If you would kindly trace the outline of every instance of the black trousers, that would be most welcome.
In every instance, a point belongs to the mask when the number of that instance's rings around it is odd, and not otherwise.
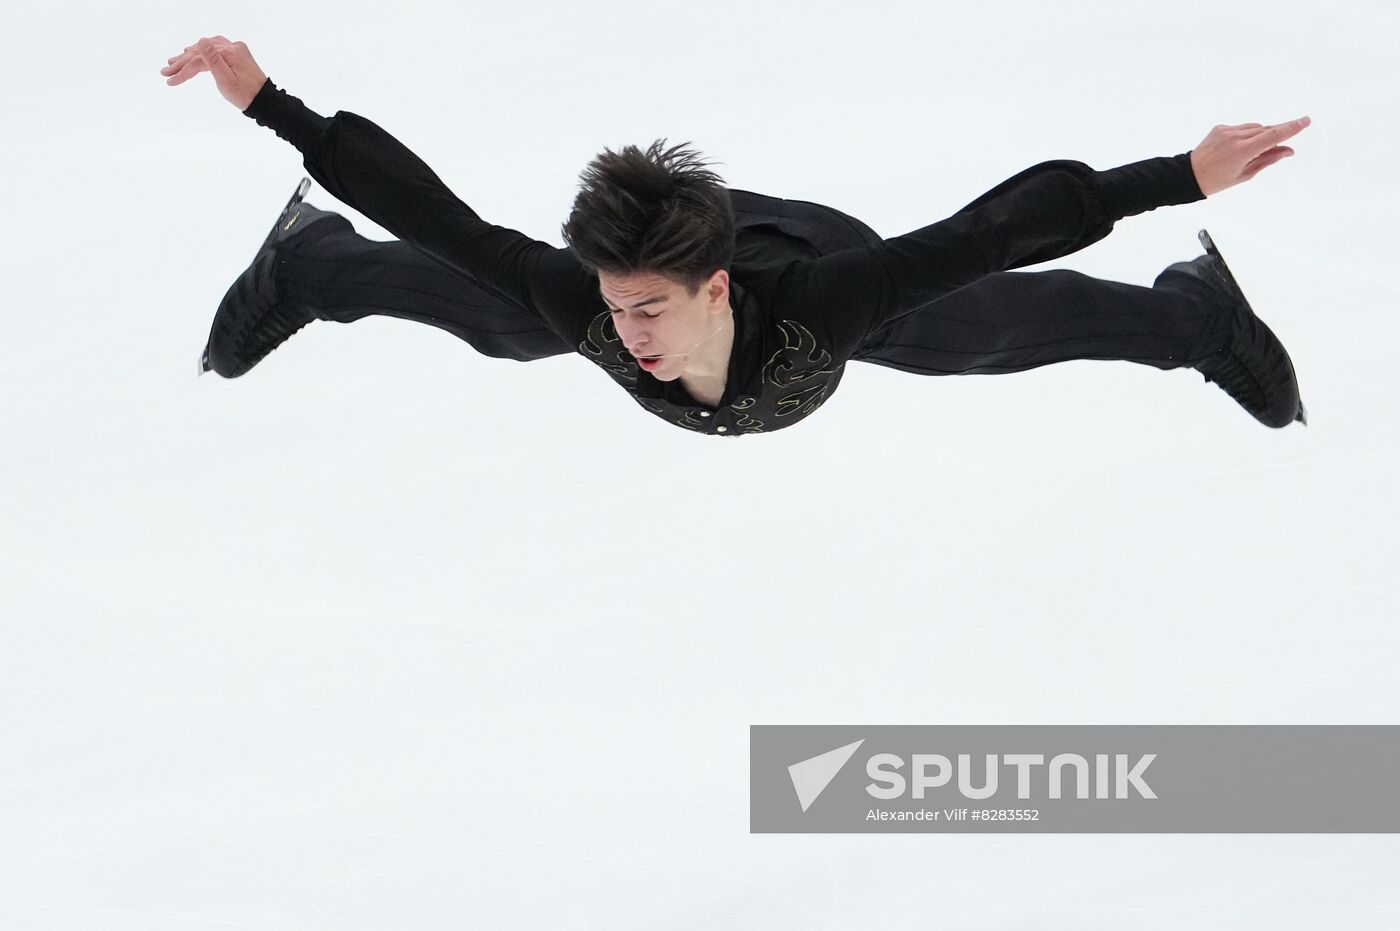
[[[1123,360],[1171,370],[1201,360],[1222,341],[1223,315],[1205,299],[1165,287],[1144,287],[1098,279],[1070,270],[996,273],[916,310],[875,333],[858,350],[852,359],[925,375],[1010,373],[1073,359]],[[575,351],[526,311],[503,302],[466,277],[402,241],[372,241],[355,233],[349,222],[340,217],[314,224],[279,251],[278,282],[285,299],[307,303],[320,319],[349,323],[374,314],[439,326],[491,357],[528,361]],[[878,243],[882,238],[860,221],[825,205],[732,190],[737,222],[734,273],[747,264],[823,255],[831,251]]]

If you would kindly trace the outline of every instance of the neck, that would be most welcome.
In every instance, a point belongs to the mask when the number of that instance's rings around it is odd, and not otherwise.
[[[685,370],[680,377],[681,382],[699,400],[712,405],[717,405],[725,387],[733,348],[735,332],[731,309],[721,322],[718,330],[708,337],[691,353]]]

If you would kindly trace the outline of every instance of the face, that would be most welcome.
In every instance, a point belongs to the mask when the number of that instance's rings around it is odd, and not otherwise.
[[[709,339],[727,322],[730,311],[728,300],[728,273],[720,268],[692,297],[684,284],[662,275],[643,272],[622,276],[598,272],[600,292],[611,313],[614,325],[627,351],[637,358],[640,366],[656,378],[665,381],[677,379],[698,362],[710,360],[715,342]]]

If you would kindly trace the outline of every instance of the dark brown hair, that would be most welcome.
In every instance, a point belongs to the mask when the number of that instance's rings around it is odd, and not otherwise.
[[[580,176],[581,187],[562,233],[567,245],[587,271],[621,275],[643,272],[660,274],[682,282],[693,296],[716,270],[729,267],[734,254],[735,220],[729,193],[719,176],[708,169],[700,154],[682,144],[665,149],[665,139],[658,139],[644,151],[628,145],[618,152],[607,149],[592,160]]]

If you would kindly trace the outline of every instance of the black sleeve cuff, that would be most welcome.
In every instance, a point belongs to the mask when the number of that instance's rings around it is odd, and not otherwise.
[[[1105,208],[1113,218],[1119,219],[1149,211],[1161,206],[1186,204],[1205,199],[1197,183],[1190,161],[1190,152],[1170,157],[1151,158],[1105,171],[1096,172],[1096,179]]]
[[[321,135],[330,121],[309,108],[299,99],[276,87],[269,77],[264,83],[249,106],[241,112],[262,126],[270,128],[281,138],[293,145],[304,154],[309,153],[309,148]]]

